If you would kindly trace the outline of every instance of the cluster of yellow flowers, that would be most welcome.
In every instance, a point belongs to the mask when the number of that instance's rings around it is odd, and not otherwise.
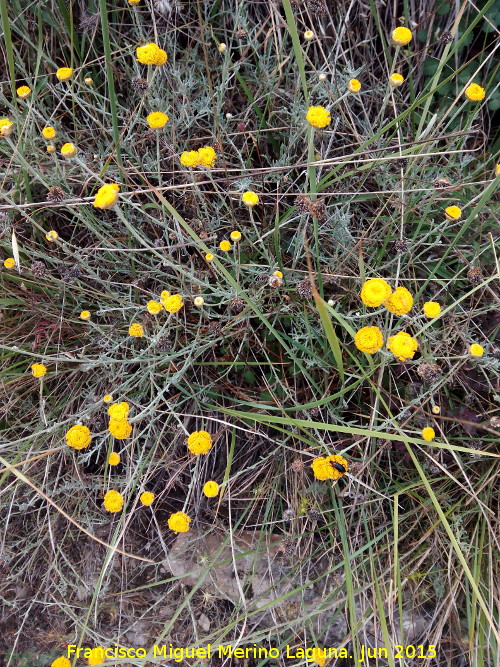
[[[349,468],[347,460],[342,455],[331,455],[327,457],[318,457],[314,459],[311,465],[315,478],[321,481],[329,479],[335,480],[339,479],[348,472]]]
[[[202,166],[211,169],[215,164],[217,157],[216,151],[210,146],[206,146],[194,151],[184,151],[179,158],[182,165],[188,167],[198,167]]]
[[[108,430],[115,439],[120,440],[124,440],[128,438],[132,431],[132,425],[129,423],[128,418],[130,407],[127,402],[123,401],[124,402],[111,404],[108,409],[108,415],[110,418],[108,424]]]
[[[168,290],[163,290],[160,295],[159,301],[153,300],[148,301],[146,307],[149,313],[155,315],[159,313],[163,310],[172,314],[174,314],[180,311],[184,305],[184,304],[181,294],[175,294],[171,295]]]

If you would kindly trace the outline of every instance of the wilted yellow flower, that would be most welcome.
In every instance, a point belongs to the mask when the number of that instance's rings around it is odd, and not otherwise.
[[[47,153],[52,154],[56,152],[56,147],[53,145],[47,145],[46,148]]]
[[[177,533],[180,532],[189,532],[190,526],[191,518],[183,512],[176,512],[169,517],[168,521],[168,525],[171,530]]]
[[[359,80],[355,79],[351,79],[348,83],[348,88],[349,92],[354,93],[358,93],[361,89],[361,83]]]
[[[195,306],[200,307],[204,305],[205,301],[203,297],[202,296],[198,296],[194,298],[193,302]]]
[[[154,300],[150,300],[147,304],[147,309],[149,313],[153,314],[157,314],[163,310],[163,305],[159,302]]]
[[[423,311],[426,317],[430,319],[437,317],[440,314],[441,310],[440,304],[436,302],[431,301],[429,302],[425,302],[423,306]]]
[[[68,430],[65,437],[68,445],[73,448],[79,450],[86,448],[90,444],[91,440],[91,433],[89,428],[85,426],[81,425],[75,425]]]
[[[222,240],[219,244],[219,248],[224,252],[228,252],[231,248],[231,243],[227,240]]]
[[[224,53],[227,49],[227,45],[224,43],[220,43],[217,48],[220,53]]]
[[[103,503],[106,510],[112,513],[118,512],[122,510],[124,502],[122,495],[116,490],[110,490],[105,494]],[[91,664],[101,664],[96,662],[88,663]],[[98,649],[93,649],[94,652]]]
[[[7,118],[1,118],[0,121],[0,136],[4,137],[8,137],[12,133],[14,124]]]
[[[147,121],[150,128],[155,129],[160,129],[165,126],[169,119],[168,115],[162,112],[151,112],[147,117]]]
[[[404,77],[400,74],[398,73],[394,73],[389,77],[389,81],[392,86],[398,87],[402,85],[404,81]]]
[[[40,378],[46,375],[47,371],[47,369],[45,365],[41,363],[35,363],[31,365],[31,367],[32,375],[36,378]]]
[[[242,196],[241,202],[250,207],[254,206],[259,202],[259,198],[257,194],[252,191],[246,191]]]
[[[408,313],[411,309],[413,305],[413,298],[410,292],[404,287],[397,287],[393,293],[384,301],[384,306],[392,313],[396,315],[403,315]]]
[[[94,198],[93,207],[100,209],[109,209],[115,206],[119,200],[118,194],[120,190],[120,185],[113,183],[105,184],[99,188]]]
[[[57,133],[56,132],[55,128],[50,126],[46,126],[42,131],[42,134],[45,139],[49,140],[55,138]]]
[[[413,357],[418,348],[418,342],[411,336],[407,333],[403,332],[398,332],[395,336],[389,337],[387,348],[401,361],[405,361]]]
[[[411,30],[405,27],[397,27],[392,33],[392,40],[395,45],[400,46],[404,46],[410,43],[413,36]]]
[[[113,437],[118,440],[123,440],[127,439],[130,435],[132,431],[132,425],[125,419],[115,419],[113,418],[109,420],[108,426],[108,430]]]
[[[455,221],[461,218],[462,213],[461,209],[457,206],[450,206],[445,209],[445,216],[447,219],[451,221]]]
[[[108,464],[111,466],[115,466],[119,465],[121,459],[120,454],[119,454],[115,452],[111,452],[109,455],[108,460]]]
[[[219,486],[217,482],[213,481],[207,481],[204,486],[203,488],[203,492],[205,496],[209,498],[216,497],[218,494],[219,490]]]
[[[324,128],[330,124],[331,120],[330,112],[326,110],[323,106],[310,106],[307,111],[306,118],[310,125],[316,128]]]
[[[473,83],[465,89],[465,95],[469,101],[480,101],[484,99],[485,95],[485,89],[477,84]]]
[[[390,295],[392,290],[388,283],[385,280],[378,278],[368,280],[363,284],[360,295],[362,302],[369,307],[379,307]]]
[[[435,435],[435,430],[431,427],[426,427],[422,429],[421,434],[423,439],[427,441],[431,441],[434,439]]]
[[[49,230],[51,231],[47,232],[45,236],[47,241],[51,242],[55,242],[59,237],[59,234],[54,230]]]
[[[64,144],[61,148],[61,155],[66,158],[71,158],[77,155],[77,147],[73,144],[69,142]]]
[[[206,454],[208,453],[212,446],[212,440],[211,436],[207,431],[201,430],[190,434],[187,440],[188,449],[195,455]]]
[[[18,88],[17,89],[17,94],[21,99],[25,99],[29,97],[32,91],[31,90],[28,86],[22,86]]]
[[[56,77],[57,77],[59,81],[66,81],[70,79],[72,77],[73,73],[73,69],[69,67],[60,67],[56,72]]]
[[[132,323],[129,327],[128,332],[131,337],[143,337],[144,333],[144,330],[141,324],[137,323]]]
[[[14,258],[10,257],[4,260],[3,264],[6,269],[12,269],[15,267],[16,263]]]
[[[318,480],[323,481],[327,479],[331,479],[335,480],[340,478],[347,472],[349,468],[347,460],[342,455],[331,455],[327,457],[319,457],[314,459],[311,465],[314,475]]]
[[[471,356],[475,357],[479,357],[483,356],[484,352],[484,348],[481,345],[477,344],[472,344],[469,348],[469,352]]]
[[[140,502],[145,506],[149,506],[153,503],[155,496],[153,493],[149,492],[143,492],[140,496]]]
[[[355,345],[359,350],[368,354],[372,354],[381,349],[383,345],[383,336],[381,330],[376,326],[371,326],[369,327],[364,327],[357,331],[354,338]]]
[[[304,38],[306,41],[310,41],[315,38],[313,37],[315,36],[313,31],[309,30],[308,30],[304,32]]]
[[[182,308],[184,304],[182,298],[182,296],[178,294],[175,294],[170,296],[163,300],[163,305],[166,311],[173,314],[178,312]]]
[[[84,80],[85,84],[89,86],[92,86],[93,84],[93,79],[90,77],[86,77]]]

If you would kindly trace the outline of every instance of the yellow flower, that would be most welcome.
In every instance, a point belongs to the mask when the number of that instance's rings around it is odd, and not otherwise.
[[[218,50],[220,53],[224,53],[227,49],[227,45],[224,43],[220,43],[218,46]]]
[[[390,295],[392,290],[388,283],[382,279],[376,278],[365,281],[361,290],[360,296],[363,303],[369,307],[379,307]]]
[[[495,166],[495,177],[500,176],[500,163],[497,163]]]
[[[123,440],[127,439],[130,435],[132,431],[132,425],[125,419],[115,419],[113,418],[109,420],[108,426],[108,430],[113,437],[118,440]]]
[[[325,649],[314,647],[312,650],[312,658],[313,662],[317,664],[320,667],[324,667],[326,660],[326,653]]]
[[[252,191],[246,191],[242,196],[241,202],[250,207],[252,207],[256,205],[259,201],[259,196],[255,193]]]
[[[485,95],[485,89],[477,84],[474,83],[465,89],[465,95],[469,101],[480,101],[484,99]]]
[[[241,232],[236,230],[230,233],[230,237],[232,241],[236,242],[240,240],[241,240],[242,236]]]
[[[31,367],[32,375],[36,378],[40,378],[46,375],[47,371],[47,369],[45,365],[40,363],[35,363],[31,365]]]
[[[210,253],[207,253],[205,256],[205,260],[208,262],[212,262],[214,259],[214,254]]]
[[[222,251],[227,252],[231,249],[231,243],[227,240],[222,240],[219,245],[219,247]]]
[[[395,336],[389,337],[387,348],[401,361],[405,361],[413,357],[418,348],[418,342],[411,336],[407,333],[403,332],[398,332]]]
[[[441,410],[439,406],[437,405],[433,405],[431,409],[432,413],[437,415],[440,414]]]
[[[31,90],[28,86],[22,86],[18,88],[17,89],[17,94],[21,99],[25,99],[29,97],[32,91]]]
[[[357,331],[354,338],[355,345],[359,350],[368,354],[372,354],[381,349],[383,345],[383,336],[381,330],[376,326],[372,326],[370,327],[364,327]]]
[[[475,357],[479,357],[483,356],[484,352],[484,348],[480,345],[475,343],[469,347],[469,352],[471,356]]]
[[[182,308],[184,304],[182,298],[182,296],[178,294],[174,294],[163,300],[163,305],[166,311],[173,314],[178,312]]]
[[[68,658],[64,657],[66,656],[62,656],[58,658],[57,658],[51,663],[50,667],[71,667],[71,663]]]
[[[113,183],[105,184],[99,188],[94,198],[93,207],[100,209],[109,209],[115,206],[119,199],[118,194],[120,190],[120,185]]]
[[[325,481],[327,479],[331,479],[335,480],[340,478],[347,472],[349,468],[347,460],[340,455],[331,455],[327,457],[319,457],[314,459],[311,465],[315,478],[321,481]],[[338,467],[334,467],[336,463]],[[342,467],[344,471],[341,470]]]
[[[167,290],[163,290],[160,295],[160,300],[163,306],[163,302],[170,296],[170,292]]]
[[[55,128],[51,127],[52,126],[47,126],[42,130],[42,134],[45,139],[49,140],[55,138],[57,133],[56,132]]]
[[[355,79],[351,79],[348,83],[348,88],[349,92],[354,93],[358,93],[361,89],[361,83],[359,80]]]
[[[278,270],[273,272],[273,275],[278,277],[279,278],[283,278],[283,273],[280,271]]]
[[[47,145],[46,148],[47,153],[52,154],[56,152],[56,147],[53,145]]]
[[[441,313],[441,308],[440,304],[436,302],[431,301],[429,302],[425,302],[423,306],[423,311],[426,317],[430,319],[437,317]]]
[[[308,30],[304,32],[304,39],[307,41],[311,41],[314,37],[315,36],[313,31],[309,30]]]
[[[448,220],[453,221],[459,220],[461,217],[462,213],[461,209],[457,206],[450,206],[445,209],[445,216]]]
[[[78,450],[86,448],[90,444],[92,436],[90,431],[88,427],[81,425],[75,425],[68,430],[65,437],[68,445],[73,448]]]
[[[84,83],[89,86],[92,86],[93,84],[93,79],[91,77],[87,77],[84,79]]]
[[[207,431],[201,430],[190,434],[187,440],[188,449],[195,455],[206,454],[208,453],[212,446],[212,440],[211,436]]]
[[[404,46],[410,43],[413,36],[411,30],[405,27],[397,27],[392,33],[392,40],[395,45],[400,46]]]
[[[404,81],[404,77],[400,74],[398,73],[394,73],[389,77],[389,81],[392,86],[397,87],[401,86],[402,85]]]
[[[155,129],[160,129],[165,126],[169,119],[168,115],[162,112],[151,112],[147,117],[147,121],[150,128]]]
[[[107,412],[109,417],[113,419],[120,420],[126,420],[128,416],[130,408],[129,404],[123,400],[122,402],[113,404],[114,405],[109,406]],[[107,395],[106,398],[111,395]]]
[[[54,230],[50,230],[52,231],[47,232],[45,236],[47,241],[52,242],[56,241],[59,237],[59,234]]]
[[[5,268],[8,269],[12,269],[15,267],[16,263],[15,264],[15,259],[11,257],[7,258],[6,258],[3,263]]]
[[[209,498],[216,497],[218,494],[219,490],[219,486],[217,482],[213,481],[207,481],[204,486],[203,488],[203,492],[205,496]]]
[[[95,665],[99,665],[104,664],[105,659],[105,655],[103,647],[98,647],[91,649],[91,654],[88,658],[88,665],[90,666]],[[121,507],[116,510],[108,510],[113,512],[120,511]],[[118,493],[116,492],[107,492],[110,493]],[[105,505],[106,509],[108,509],[106,506],[106,500]],[[123,506],[123,499],[122,504]]]
[[[110,403],[113,399],[113,398],[112,394],[106,394],[102,399],[105,404]]]
[[[184,151],[180,156],[180,161],[183,166],[190,167],[197,167],[200,163],[200,157],[198,151]]]
[[[168,57],[165,51],[160,48],[154,43],[149,43],[136,49],[136,56],[138,61],[143,64],[150,65],[164,65]]]
[[[140,0],[128,0],[128,3],[133,6],[139,4]]]
[[[56,77],[57,77],[59,81],[66,81],[70,79],[72,77],[73,73],[73,69],[69,67],[60,67],[56,72]]]
[[[91,318],[91,314],[90,311],[86,310],[85,310],[80,313],[80,318],[85,321],[89,320]]]
[[[115,452],[111,452],[109,455],[108,460],[108,464],[111,466],[115,466],[119,465],[121,459],[120,454],[119,454]]]
[[[148,312],[155,315],[162,311],[163,309],[163,305],[159,302],[154,300],[150,300],[147,304],[147,308]]]
[[[132,323],[129,327],[128,332],[131,337],[143,337],[144,333],[144,330],[142,325],[138,323]]]
[[[180,532],[189,532],[190,526],[191,518],[183,512],[176,512],[169,517],[168,521],[168,525],[171,530],[177,533]]]
[[[124,502],[122,495],[116,490],[109,490],[104,497],[104,505],[105,509],[112,513],[118,512],[122,510]],[[99,663],[88,663],[91,664],[101,664]]]
[[[307,111],[306,118],[310,125],[316,128],[324,128],[330,124],[331,120],[330,112],[326,110],[323,106],[310,106]]]
[[[77,155],[77,147],[73,144],[69,142],[64,144],[61,148],[61,155],[66,158],[71,158]]]
[[[318,74],[318,77],[319,81],[323,82],[326,81],[327,77],[326,73],[322,72]]]
[[[11,121],[7,118],[4,118],[0,119],[0,136],[5,137],[7,137],[12,133],[14,125],[12,121]]]
[[[216,151],[210,146],[206,146],[201,148],[197,150],[199,165],[204,166],[209,169],[213,167],[216,161],[217,157]]]
[[[200,307],[201,307],[204,305],[205,301],[203,297],[202,296],[199,296],[195,297],[193,302],[195,306]]]
[[[143,492],[140,496],[140,502],[145,506],[149,506],[153,503],[155,496],[153,493],[149,492]]]
[[[431,441],[434,439],[435,435],[435,430],[431,427],[426,427],[422,429],[421,434],[423,439],[427,441]]]
[[[413,305],[413,298],[410,292],[404,287],[397,287],[393,293],[385,300],[384,305],[392,314],[399,315],[407,314],[411,309]]]

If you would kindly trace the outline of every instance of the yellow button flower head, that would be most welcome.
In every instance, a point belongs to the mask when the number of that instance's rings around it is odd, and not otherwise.
[[[484,348],[480,345],[475,343],[469,347],[469,352],[471,356],[475,357],[479,357],[483,356],[484,352]]]
[[[431,301],[429,302],[425,302],[423,306],[423,311],[425,316],[430,319],[437,317],[441,311],[441,307],[439,303]]]
[[[171,530],[177,533],[182,532],[189,532],[190,526],[191,518],[183,512],[176,512],[169,517],[168,521],[168,525]]]
[[[232,241],[237,242],[242,239],[242,235],[240,231],[235,230],[230,233],[230,237]]]
[[[54,127],[48,126],[42,130],[42,134],[45,139],[49,140],[55,138],[57,133]]]
[[[212,440],[211,436],[207,431],[201,430],[190,434],[187,440],[188,449],[195,455],[203,454],[204,455],[208,453],[212,446]]]
[[[141,0],[128,0],[128,3],[133,6],[138,5],[140,1]]]
[[[224,53],[227,49],[227,45],[224,43],[220,43],[217,48],[220,53]]]
[[[102,399],[105,404],[110,403],[113,399],[113,398],[112,394],[106,394]]]
[[[319,647],[314,647],[312,650],[312,661],[320,667],[324,667],[326,660],[326,653],[325,649],[317,648]]]
[[[119,454],[115,452],[111,452],[109,455],[108,460],[108,464],[111,466],[115,466],[119,465],[121,459],[120,454]]]
[[[123,440],[127,439],[130,435],[132,431],[132,425],[125,419],[113,419],[113,418],[109,420],[108,426],[108,430],[113,437],[118,440]]]
[[[304,39],[307,41],[311,41],[314,37],[315,36],[313,31],[309,30],[308,30],[304,32]]]
[[[197,167],[200,163],[200,157],[198,151],[184,151],[180,156],[180,161],[183,166],[190,167]]]
[[[495,175],[496,177],[500,176],[500,163],[497,163],[495,166]]]
[[[283,273],[281,271],[277,270],[273,272],[273,275],[278,277],[279,278],[283,278]]]
[[[68,445],[73,448],[78,450],[86,448],[90,444],[91,440],[91,433],[88,427],[81,425],[75,425],[68,430],[65,437]]]
[[[131,337],[143,337],[144,333],[144,330],[142,325],[138,323],[132,323],[129,327],[128,332]]]
[[[485,95],[485,89],[477,84],[473,83],[465,89],[465,95],[469,101],[480,101],[484,99]]]
[[[440,414],[441,410],[439,406],[437,405],[433,405],[431,409],[432,413],[437,415]]]
[[[7,118],[1,118],[0,121],[0,136],[4,137],[8,137],[12,133],[14,125],[12,121],[11,121]]]
[[[392,291],[390,286],[385,280],[378,278],[368,280],[363,284],[360,295],[362,302],[369,307],[378,307],[389,297]]]
[[[130,407],[128,403],[124,401],[109,406],[107,412],[109,417],[113,419],[122,420],[127,419],[130,409]]]
[[[335,480],[340,478],[347,472],[349,468],[347,460],[342,455],[331,455],[327,457],[319,457],[314,459],[311,465],[315,478],[321,481],[329,479]],[[344,471],[341,470],[342,467]]]
[[[150,128],[155,129],[160,129],[165,126],[169,119],[168,115],[162,112],[153,112],[147,115],[147,121]]]
[[[66,656],[62,656],[57,658],[51,663],[50,667],[71,667],[71,663],[68,658],[64,657]]]
[[[368,354],[372,354],[381,349],[383,345],[383,336],[381,330],[376,326],[371,326],[369,327],[364,327],[357,331],[354,339],[355,345],[359,350]]]
[[[60,67],[56,72],[56,76],[58,80],[63,82],[68,80],[72,77],[73,73],[73,69],[70,67]]]
[[[89,86],[92,86],[93,84],[93,79],[90,77],[86,77],[84,80],[85,84]]]
[[[59,237],[59,234],[54,230],[49,230],[51,231],[47,232],[45,236],[47,241],[51,242],[55,242]]]
[[[64,144],[61,148],[61,155],[66,158],[71,158],[76,156],[77,152],[77,147],[73,144],[69,142]]]
[[[56,147],[53,145],[47,145],[46,148],[47,153],[52,154],[56,152]]]
[[[203,297],[201,296],[196,296],[193,301],[194,305],[198,307],[202,307],[204,305],[205,301]]]
[[[207,481],[204,486],[203,488],[203,492],[205,496],[209,498],[216,497],[218,494],[219,490],[219,486],[217,482],[213,481]]]
[[[199,161],[199,165],[203,166],[209,169],[213,167],[216,161],[217,157],[216,151],[210,146],[206,146],[199,149],[198,150]]]
[[[459,220],[461,217],[462,213],[461,209],[457,206],[450,206],[445,209],[445,216],[447,220],[454,221]]]
[[[413,36],[411,30],[405,27],[397,27],[392,33],[392,40],[395,45],[400,46],[404,46],[410,43]]]
[[[150,65],[164,65],[168,57],[165,51],[163,50],[154,43],[149,43],[136,49],[136,56],[138,61],[143,64]]]
[[[149,492],[143,492],[140,496],[140,502],[145,506],[149,506],[153,503],[155,496],[153,493]]]
[[[148,312],[155,315],[162,311],[163,309],[163,305],[159,302],[154,300],[150,300],[147,304],[147,308]]]
[[[422,429],[421,434],[423,439],[427,441],[431,441],[434,439],[435,435],[435,430],[431,427],[426,427]]]
[[[331,119],[330,112],[326,110],[323,106],[309,106],[306,116],[306,119],[310,125],[316,128],[324,128],[331,123]]]
[[[29,97],[32,91],[31,90],[28,86],[22,86],[18,88],[17,89],[17,94],[21,99],[25,99]]]
[[[182,298],[182,296],[178,294],[174,294],[164,299],[162,303],[166,311],[173,314],[178,312],[182,308],[184,304]]]
[[[91,315],[90,311],[86,310],[82,311],[81,310],[80,317],[81,319],[85,321],[86,321],[90,320],[91,316]]]
[[[99,188],[94,198],[93,207],[100,209],[109,209],[115,206],[119,200],[118,194],[120,190],[120,185],[113,183],[105,184]]]
[[[389,77],[389,81],[392,86],[397,87],[401,86],[402,85],[404,81],[404,77],[400,74],[398,73],[394,73]]]
[[[246,191],[242,196],[241,202],[250,207],[254,206],[259,202],[259,198],[257,194],[252,191]]]
[[[226,240],[222,240],[219,245],[220,250],[224,252],[228,252],[231,248],[231,245],[230,241]]]
[[[211,262],[213,261],[215,257],[213,253],[206,253],[205,258],[205,259],[207,262]]]
[[[388,297],[384,303],[384,306],[392,313],[396,315],[403,315],[409,312],[413,305],[413,298],[410,292],[404,287],[397,287],[393,293]]]
[[[103,647],[97,647],[92,649],[91,650],[91,654],[87,660],[89,666],[102,665],[105,661],[105,655]],[[117,510],[108,510],[113,512],[120,511],[121,507]],[[112,493],[117,493],[116,491]],[[123,499],[122,504],[123,506]],[[106,501],[105,504],[106,507]]]
[[[403,332],[398,332],[395,336],[389,337],[387,348],[401,361],[405,361],[413,357],[418,348],[418,342],[411,336],[407,333]]]
[[[3,263],[5,268],[8,269],[12,269],[15,267],[16,263],[15,264],[15,259],[11,257],[7,258],[6,258]]]
[[[31,367],[32,375],[36,378],[40,378],[46,375],[47,371],[47,369],[45,365],[40,363],[35,363],[31,365]]]
[[[349,92],[353,93],[357,93],[360,92],[361,88],[361,83],[359,80],[355,79],[351,79],[348,83],[347,89],[348,87]]]
[[[120,512],[123,508],[124,500],[122,496],[118,491],[114,490],[110,490],[105,494],[103,503],[106,510],[112,513]],[[101,664],[99,663],[88,663],[91,664]]]

